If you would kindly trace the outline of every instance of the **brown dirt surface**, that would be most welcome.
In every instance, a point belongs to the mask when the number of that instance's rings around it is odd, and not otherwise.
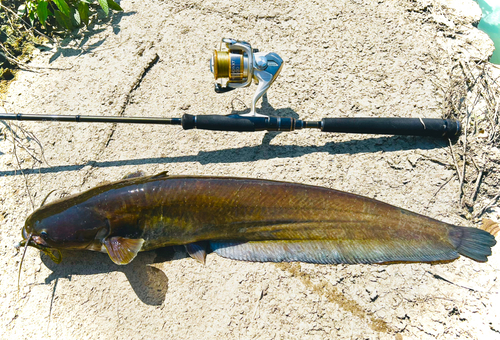
[[[500,151],[498,69],[486,61],[494,45],[473,26],[480,19],[480,10],[472,0],[454,1],[409,0],[269,1],[207,1],[121,0],[123,13],[114,13],[109,20],[37,54],[10,87],[2,107],[7,112],[20,113],[179,117],[183,114],[227,114],[245,109],[239,100],[248,105],[256,86],[222,95],[213,92],[213,79],[208,67],[210,55],[224,36],[244,40],[263,51],[275,51],[286,61],[281,74],[258,107],[258,113],[315,120],[327,117],[451,117],[461,120],[465,132],[455,142],[430,138],[323,133],[319,130],[243,133],[187,130],[174,126],[17,122],[0,121],[0,259],[0,338],[5,339],[484,339],[500,339],[499,245],[487,263],[477,263],[462,257],[448,264],[334,265],[251,263],[228,260],[210,253],[204,266],[179,251],[168,249],[142,253],[128,266],[115,266],[105,254],[90,252],[64,252],[62,264],[57,265],[37,250],[29,248],[22,267],[19,293],[16,284],[21,255],[13,246],[20,241],[24,220],[47,196],[50,201],[91,188],[103,182],[118,180],[132,172],[252,177],[320,185],[371,197],[453,224],[479,227],[482,217],[498,222]]]

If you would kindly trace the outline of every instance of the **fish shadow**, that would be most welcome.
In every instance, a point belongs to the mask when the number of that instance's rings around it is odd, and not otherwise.
[[[53,272],[45,279],[45,284],[49,284],[55,281],[54,289],[56,288],[58,280],[62,278],[70,280],[76,275],[93,275],[114,272],[122,272],[126,277],[138,298],[145,304],[157,306],[162,305],[165,299],[165,296],[168,291],[168,278],[163,271],[151,265],[152,264],[178,259],[187,256],[187,254],[177,253],[171,246],[153,251],[141,252],[137,256],[130,264],[121,266],[112,262],[107,254],[97,252],[81,251],[62,251],[63,260],[60,264],[56,264],[47,256],[41,253],[42,262]]]

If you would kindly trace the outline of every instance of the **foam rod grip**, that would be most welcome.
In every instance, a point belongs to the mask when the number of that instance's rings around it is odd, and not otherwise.
[[[236,114],[227,116],[219,115],[195,115],[183,114],[181,123],[184,130],[193,129],[245,132],[269,130],[270,131],[292,131],[295,127],[295,119],[291,118],[281,117],[255,116],[241,116]]]
[[[240,132],[251,131],[258,131],[266,129],[268,117],[243,117],[236,115],[222,116],[224,115],[194,115],[184,114],[182,117],[182,126],[184,130],[193,129],[213,130],[224,131],[236,131]]]
[[[445,119],[415,118],[363,118],[326,118],[322,119],[322,124],[321,131],[326,132],[357,133],[366,134],[408,135],[419,136],[445,137],[450,138],[460,134],[460,124],[457,120]]]

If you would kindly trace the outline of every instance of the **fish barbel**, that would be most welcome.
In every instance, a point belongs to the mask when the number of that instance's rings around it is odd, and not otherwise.
[[[458,258],[460,254],[481,262],[486,261],[496,241],[492,235],[480,229],[456,226],[417,214],[370,198],[321,187],[267,180],[224,177],[187,177],[169,176],[163,173],[153,176],[127,179],[99,186],[84,192],[42,206],[28,217],[22,232],[23,240],[20,244],[33,246],[47,253],[56,261],[61,259],[52,254],[50,250],[75,249],[101,251],[107,253],[115,264],[129,264],[139,252],[174,245],[184,245],[191,256],[204,263],[206,254],[205,243],[220,256],[238,260],[282,262],[296,261],[327,264],[448,261]]]

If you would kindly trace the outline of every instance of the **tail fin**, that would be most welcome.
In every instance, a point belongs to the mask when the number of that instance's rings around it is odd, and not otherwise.
[[[491,248],[497,243],[494,236],[488,232],[480,229],[465,227],[459,227],[457,226],[451,229],[449,234],[450,240],[455,247],[459,254],[480,262],[486,262],[488,257],[492,254]]]

